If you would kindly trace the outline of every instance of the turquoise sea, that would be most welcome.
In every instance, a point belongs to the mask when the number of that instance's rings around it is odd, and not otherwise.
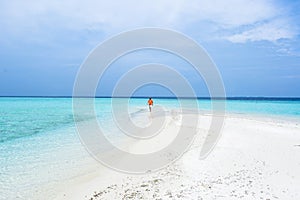
[[[57,188],[63,188],[69,180],[75,177],[86,173],[94,168],[89,168],[90,157],[81,144],[75,128],[72,107],[72,98],[40,98],[0,97],[0,199],[37,199],[46,194],[48,199],[52,199],[57,191]],[[237,98],[226,100],[226,112],[240,114],[256,115],[292,119],[300,119],[300,99],[256,99]],[[119,138],[115,135],[111,115],[111,98],[97,98],[95,101],[95,108],[97,117],[99,121],[106,122],[106,129],[112,137]],[[120,103],[129,103],[130,111],[134,112],[138,110],[142,110],[147,111],[146,103],[148,99],[140,98],[135,98],[131,99],[120,99]],[[178,108],[179,104],[177,99],[155,98],[154,103],[167,109]],[[208,99],[197,99],[200,110],[207,111],[211,110],[211,101]],[[88,117],[81,120],[89,120]],[[87,169],[86,171],[80,170],[84,168]],[[185,99],[187,102],[192,100]]]

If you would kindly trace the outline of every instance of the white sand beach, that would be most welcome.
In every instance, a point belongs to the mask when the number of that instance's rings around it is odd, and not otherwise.
[[[300,200],[300,0],[199,0],[183,1],[165,0],[149,1],[133,0],[129,1],[105,0],[78,1],[28,0],[0,0],[0,200],[219,200]]]
[[[201,148],[201,142],[207,133],[207,129],[211,116],[204,115],[199,118],[202,122],[195,140],[192,146],[180,159],[161,170],[140,175],[129,174],[118,172],[103,166],[95,161],[94,165],[98,165],[97,170],[83,176],[73,178],[62,193],[58,193],[57,199],[76,199],[80,200],[115,199],[228,199],[300,199],[300,121],[276,119],[268,117],[261,117],[227,114],[221,137],[215,148],[206,159],[200,161],[199,156]],[[167,134],[172,134],[176,126],[175,122],[165,127]],[[137,144],[131,149],[137,150],[144,145]],[[158,141],[163,141],[161,137]]]

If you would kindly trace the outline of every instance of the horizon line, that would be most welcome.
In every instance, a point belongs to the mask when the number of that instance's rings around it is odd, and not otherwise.
[[[150,98],[165,99],[202,99],[223,100],[278,100],[300,100],[300,97],[294,96],[286,97],[288,96],[236,96],[216,97],[203,96],[191,97],[186,97],[166,96],[70,96],[66,95],[66,96],[61,95],[57,96],[53,95],[54,96],[48,95],[31,95],[27,96],[19,95],[11,95],[13,96],[7,95],[0,95],[0,98],[147,98],[152,97]]]

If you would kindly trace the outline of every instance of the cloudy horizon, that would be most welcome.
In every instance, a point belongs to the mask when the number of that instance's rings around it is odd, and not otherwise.
[[[0,1],[0,23],[1,29],[0,36],[0,77],[0,96],[68,96],[72,94],[72,90],[77,71],[89,53],[99,44],[116,34],[133,29],[148,27],[155,27],[175,30],[181,32],[194,40],[204,48],[215,62],[222,76],[228,96],[287,96],[300,97],[300,91],[297,87],[300,82],[299,14],[300,2],[277,0],[259,0],[249,1],[245,0],[213,1],[206,0],[185,2],[180,0],[172,1],[108,1],[92,1],[85,3],[78,1],[68,1],[58,2],[43,0],[45,1]],[[142,53],[150,63],[149,54]],[[199,96],[206,96],[207,92],[199,92]],[[176,65],[173,60],[167,64]],[[187,72],[186,77],[193,79]]]

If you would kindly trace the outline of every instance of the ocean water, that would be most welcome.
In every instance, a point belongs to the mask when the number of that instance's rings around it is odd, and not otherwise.
[[[90,164],[96,162],[91,158],[82,145],[76,131],[73,115],[71,98],[16,98],[2,97],[0,100],[0,199],[41,199],[53,199],[58,190],[67,186],[68,181],[77,176],[85,174],[94,169],[95,165]],[[236,99],[226,101],[226,112],[242,114],[266,115],[269,116],[300,119],[300,99]],[[95,110],[98,120],[104,125],[107,132],[113,139],[118,140],[119,137],[115,131],[112,115],[111,98],[97,98],[95,101]],[[140,112],[147,112],[147,99],[132,98],[134,99],[116,99],[117,104],[128,106],[131,113]],[[166,109],[175,109],[180,107],[180,103],[175,99],[154,99],[154,104],[162,106]],[[211,110],[211,101],[206,99],[199,99],[198,104],[200,110],[207,111]],[[188,107],[190,99],[185,99],[185,106]],[[89,116],[84,116],[81,121],[89,120]]]

